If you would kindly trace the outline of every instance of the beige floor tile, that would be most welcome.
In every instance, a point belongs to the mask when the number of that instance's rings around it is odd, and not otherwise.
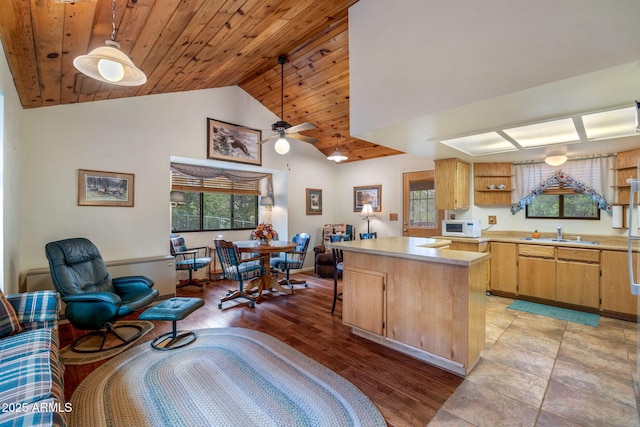
[[[604,370],[590,368],[582,364],[576,364],[558,359],[552,373],[551,380],[581,391],[594,394],[611,401],[630,406],[636,405],[636,401],[634,393],[633,383],[629,374],[623,375],[614,373]]]
[[[483,359],[473,370],[466,380],[494,391],[511,397],[529,405],[536,407],[540,407],[546,390],[547,382],[547,377],[542,378],[522,371],[511,366],[485,359]]]
[[[484,359],[501,363],[527,373],[537,376],[546,380],[549,378],[554,365],[555,359],[534,351],[528,350],[522,347],[510,345],[510,342],[499,340],[484,354]]]
[[[514,399],[468,381],[464,381],[443,406],[442,409],[476,426],[496,427],[507,426],[534,426],[537,415],[538,409]]]
[[[542,406],[543,410],[579,424],[586,426],[603,427],[607,426],[616,427],[635,427],[640,426],[640,420],[636,407],[618,404],[598,395],[577,390],[551,380]]]
[[[540,414],[536,423],[536,427],[581,427],[581,425],[568,420],[562,418],[553,414],[551,414],[545,411],[540,411]]]
[[[428,424],[429,427],[465,427],[474,426],[474,425],[444,410],[440,410],[432,420]]]
[[[486,348],[491,347],[499,338],[505,331],[505,328],[501,326],[496,326],[495,324],[487,323],[486,325],[485,340]]]
[[[506,342],[510,345],[526,349],[549,357],[556,358],[561,342],[561,338],[552,338],[532,332],[525,331],[521,329],[508,328],[502,335],[502,342]]]
[[[521,330],[525,332],[539,334],[551,339],[560,339],[565,329],[568,322],[561,320],[519,311],[519,316],[511,323],[510,328],[517,330]]]
[[[565,337],[562,341],[558,355],[558,359],[571,362],[577,365],[581,365],[595,369],[606,370],[623,375],[625,374],[629,375],[629,365],[626,347],[617,343],[608,343],[605,341],[600,341],[600,346],[587,338],[581,339],[578,337],[574,336],[572,337]]]

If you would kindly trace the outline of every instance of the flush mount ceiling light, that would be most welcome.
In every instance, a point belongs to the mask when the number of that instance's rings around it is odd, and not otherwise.
[[[138,86],[143,84],[147,81],[147,77],[141,70],[137,68],[126,54],[119,50],[120,45],[115,40],[116,33],[115,16],[115,0],[112,0],[112,28],[111,39],[105,42],[106,46],[99,47],[93,50],[89,54],[79,56],[74,59],[73,64],[79,71],[88,76],[102,82],[122,86]],[[138,0],[131,0],[134,3]]]
[[[340,135],[341,134],[335,134],[336,140],[336,146],[335,150],[331,155],[326,158],[337,163],[348,159],[348,157],[339,151],[338,146],[338,139]]]
[[[637,134],[637,107],[630,107],[586,115],[582,117],[586,134],[590,140],[598,140],[630,136]]]
[[[469,155],[476,155],[493,154],[519,150],[513,144],[496,132],[489,132],[487,133],[479,134],[458,138],[441,141],[442,143]]]
[[[567,156],[563,154],[553,154],[555,155],[550,155],[545,158],[545,163],[546,163],[551,166],[559,166],[563,164],[567,161]]]
[[[580,138],[575,127],[573,120],[569,118],[523,126],[504,130],[505,134],[514,140],[520,145],[525,148],[534,148],[563,143],[575,143],[580,142]]]

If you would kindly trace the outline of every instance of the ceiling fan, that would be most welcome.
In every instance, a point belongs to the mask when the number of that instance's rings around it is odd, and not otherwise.
[[[306,122],[293,126],[284,120],[280,120],[272,124],[272,131],[277,133],[276,135],[263,139],[260,143],[266,143],[277,139],[275,146],[276,153],[285,154],[289,151],[290,143],[294,140],[299,140],[313,144],[317,142],[318,139],[299,134],[300,131],[310,130],[317,128],[312,123]],[[284,65],[287,61],[287,55],[282,55],[278,57],[278,62],[281,66],[281,119],[284,119]]]

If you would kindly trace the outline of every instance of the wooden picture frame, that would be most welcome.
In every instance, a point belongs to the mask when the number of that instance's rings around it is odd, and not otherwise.
[[[130,173],[122,173],[101,171],[78,169],[78,206],[109,206],[134,207],[134,184],[135,175]]]
[[[381,212],[381,185],[372,185],[370,186],[362,186],[353,188],[354,196],[354,212],[360,212],[364,204],[370,203],[374,212]]]
[[[262,158],[261,131],[245,127],[208,118],[207,121],[207,158],[211,159],[236,162],[261,166]]]
[[[306,188],[306,215],[315,215],[322,214],[322,189]]]

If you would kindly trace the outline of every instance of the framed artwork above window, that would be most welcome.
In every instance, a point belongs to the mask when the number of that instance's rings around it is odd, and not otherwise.
[[[251,164],[261,166],[261,131],[252,129],[245,127],[208,118],[207,121],[207,157],[210,159],[230,161]]]

